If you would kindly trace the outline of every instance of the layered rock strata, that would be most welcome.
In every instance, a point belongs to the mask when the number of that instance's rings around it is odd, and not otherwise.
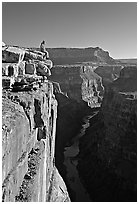
[[[50,69],[51,69],[53,65],[51,60],[49,59],[45,59],[44,57],[45,53],[38,51],[33,51],[30,49],[21,48],[13,46],[4,45],[2,48],[2,87],[6,89],[12,89],[15,85],[16,89],[20,90],[25,88],[30,89],[37,85],[37,81],[40,81],[46,77],[51,75]]]

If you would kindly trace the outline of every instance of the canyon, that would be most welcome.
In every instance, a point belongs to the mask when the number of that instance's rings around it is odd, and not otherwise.
[[[137,103],[137,70],[136,65],[130,65],[126,64],[125,66],[121,65],[101,65],[97,67],[85,65],[80,66],[70,65],[60,66],[56,65],[52,70],[52,75],[50,78],[60,84],[61,89],[61,93],[65,95],[65,100],[62,107],[59,106],[60,112],[62,113],[58,120],[61,127],[57,129],[56,158],[57,166],[66,184],[72,201],[83,201],[88,200],[88,196],[81,196],[76,200],[78,189],[82,189],[82,184],[89,195],[89,200],[99,202],[103,202],[136,201],[137,183],[137,147],[136,149],[137,141],[137,117],[136,113]],[[91,115],[91,119],[89,119],[90,126],[86,128],[85,133],[77,142],[75,138],[79,135],[82,128],[81,124],[78,128],[74,120],[76,117],[76,123],[80,124],[80,120],[84,123],[84,118],[88,116]],[[67,105],[65,101],[69,98],[75,101],[78,105],[75,112],[72,107],[73,103]],[[74,191],[72,186],[77,185],[78,177],[81,183]],[[82,112],[83,114],[81,118],[77,118],[77,112],[74,117],[73,114],[79,109],[78,117]],[[58,103],[62,104],[59,96]],[[93,117],[95,111],[99,112]],[[79,130],[75,133],[73,129]],[[75,172],[70,174],[69,170]],[[98,86],[94,87],[96,82]],[[87,104],[88,108],[86,110],[85,108]],[[96,96],[97,100],[93,100]],[[64,138],[64,144],[62,144],[63,139]],[[59,151],[59,150],[61,150],[61,156]],[[64,118],[67,118],[65,122]]]
[[[113,82],[111,86],[105,89],[104,99],[100,110],[98,114],[90,120],[91,125],[87,130],[85,137],[81,137],[80,144],[79,163],[78,168],[80,176],[84,181],[86,187],[90,193],[92,200],[98,202],[130,202],[138,200],[137,199],[137,142],[136,144],[137,138],[137,120],[137,112],[136,108],[137,104],[135,82],[136,84],[136,68],[135,70],[131,67],[122,69],[120,78]],[[133,74],[131,76],[130,70]]]
[[[2,129],[3,133],[2,142],[2,147],[3,151],[2,158],[3,182],[2,187],[3,193],[2,201],[27,202],[59,202],[82,201],[106,202],[113,201],[136,201],[137,183],[136,171],[137,157],[137,128],[136,124],[137,118],[136,112],[137,100],[137,69],[136,64],[128,65],[117,63],[110,57],[108,53],[97,47],[97,48],[76,49],[74,48],[48,49],[53,64],[49,61],[45,62],[45,68],[42,72],[43,60],[41,53],[40,54],[37,49],[25,50],[26,55],[23,61],[29,58],[33,59],[33,64],[37,62],[36,71],[38,76],[32,74],[33,79],[27,76],[27,81],[33,81],[35,77],[35,83],[30,89],[29,85],[19,90],[19,85],[13,86],[13,90],[3,88],[3,96]],[[3,70],[3,77],[5,77],[9,70],[4,61]],[[4,81],[2,86],[7,88],[7,81]],[[40,82],[40,75],[43,75]]]

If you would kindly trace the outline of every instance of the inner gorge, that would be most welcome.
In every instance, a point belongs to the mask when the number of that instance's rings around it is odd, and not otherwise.
[[[57,66],[52,69],[52,75],[50,78],[60,84],[61,90],[62,93],[57,93],[56,97],[59,104],[58,110],[59,114],[56,136],[56,165],[66,184],[71,200],[72,201],[118,202],[123,201],[136,201],[136,182],[137,176],[136,167],[136,116],[136,65],[101,65],[96,67],[96,65],[83,65],[73,65]]]

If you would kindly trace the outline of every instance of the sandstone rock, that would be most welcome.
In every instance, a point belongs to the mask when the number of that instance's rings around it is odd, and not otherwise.
[[[9,77],[5,76],[2,78],[2,85],[3,89],[8,89],[13,87],[11,86],[15,83],[15,79],[13,77]]]
[[[44,53],[41,52],[41,54],[36,53],[32,52],[34,51],[26,50],[25,55],[25,60],[31,59],[32,60],[41,60],[42,62],[44,54]]]
[[[57,117],[57,103],[53,95],[53,88],[52,83],[47,81],[43,85],[38,91],[26,92],[19,92],[17,93],[4,91],[3,95],[3,161],[2,166],[3,164],[3,189],[3,201],[11,202],[19,201],[23,201],[44,202],[50,197],[53,192],[51,192],[50,185],[53,172],[55,168],[54,162],[55,146],[56,119]],[[41,137],[39,143],[38,139],[40,136],[38,130],[41,126],[45,129],[44,133],[44,137]],[[68,194],[65,188],[65,194],[61,195],[61,201],[63,195],[63,200],[67,198],[64,196]],[[40,151],[32,151],[32,148],[36,149],[40,149]]]
[[[11,63],[17,63],[23,60],[25,52],[25,50],[15,47],[9,47],[11,46],[5,48],[4,46],[2,49],[2,62]]]
[[[45,63],[50,70],[53,66],[53,64],[51,60],[46,60]]]
[[[43,76],[50,76],[51,75],[51,71],[50,70],[46,64],[46,63],[42,61],[43,62],[40,61],[37,66],[37,74]]]
[[[59,173],[58,174],[58,170],[55,168],[54,167],[53,176],[53,177],[51,185],[51,192],[52,192],[50,197],[48,201],[53,202],[70,202],[70,199],[68,194],[67,191],[66,185],[65,185],[63,180]]]
[[[17,77],[18,75],[18,64],[16,63],[3,63],[2,66],[2,72],[3,76],[7,76],[11,77],[12,76]]]
[[[25,74],[25,61],[21,61],[18,66],[18,76],[21,77],[22,75],[22,78]]]
[[[27,160],[26,153],[25,155],[26,149],[27,141],[29,133],[29,124],[27,120],[26,116],[23,110],[23,108],[18,105],[11,102],[7,99],[3,99],[3,124],[1,124],[5,127],[3,130],[3,137],[2,141],[3,155],[2,163],[3,175],[2,177],[3,181],[3,194],[4,198],[2,198],[6,201],[10,201],[8,200],[14,201],[14,196],[18,191],[18,189],[21,184],[24,175],[27,169]],[[20,172],[20,177],[19,175]]]
[[[34,63],[26,63],[25,66],[25,74],[29,74],[32,75],[36,74],[36,67]]]
[[[12,92],[9,90],[3,90],[3,117],[2,158],[2,201],[5,202],[25,201],[32,202],[45,202],[51,198],[51,200],[56,199],[54,194],[58,194],[59,200],[65,202],[70,200],[64,182],[57,171],[55,165],[55,140],[56,130],[57,108],[57,102],[53,93],[53,84],[47,80],[46,77],[51,75],[50,69],[53,65],[51,60],[44,60],[45,53],[40,52],[29,49],[25,49],[12,46],[2,46],[2,58],[3,62],[2,67],[3,80],[2,78],[3,88],[12,88]],[[57,185],[57,181],[64,190],[64,194],[61,194],[61,189]],[[51,188],[51,187],[53,187],[53,192]],[[48,52],[47,57],[48,59]]]

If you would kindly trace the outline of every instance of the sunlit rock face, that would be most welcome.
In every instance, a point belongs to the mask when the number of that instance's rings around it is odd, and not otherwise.
[[[81,77],[83,81],[82,82],[82,87],[81,91],[82,95],[82,100],[86,101],[91,108],[93,108],[100,107],[103,97],[104,91],[104,87],[102,83],[102,78],[94,72],[94,70],[92,66],[83,66],[80,73],[80,77]]]
[[[91,196],[93,201],[100,202],[118,202],[122,201],[126,202],[130,201],[131,202],[137,200],[137,165],[137,151],[136,147],[137,141],[137,107],[136,92],[137,88],[136,83],[136,68],[130,67],[125,67],[120,74],[120,78],[111,83],[106,87],[103,101],[98,115],[95,116],[91,121],[91,125],[86,133],[85,137],[81,138],[80,143],[80,150],[78,170],[82,180],[83,180],[86,187]]]
[[[2,201],[7,202],[14,202],[18,201],[27,202],[43,202],[55,200],[60,202],[66,201],[70,201],[65,185],[63,181],[55,167],[55,134],[56,130],[57,108],[57,102],[53,93],[53,86],[51,82],[45,82],[37,91],[23,92],[19,92],[3,91],[3,96],[2,129],[3,130],[2,143]]]
[[[52,68],[53,64],[47,52],[47,59],[44,57],[45,53],[29,48],[24,48],[2,44],[2,89],[3,87],[2,108],[2,202],[44,202],[49,201],[66,202],[70,201],[66,186],[63,180],[55,166],[55,141],[56,131],[57,109],[57,102],[53,90],[53,83],[47,80],[47,76],[51,75],[50,69]]]

